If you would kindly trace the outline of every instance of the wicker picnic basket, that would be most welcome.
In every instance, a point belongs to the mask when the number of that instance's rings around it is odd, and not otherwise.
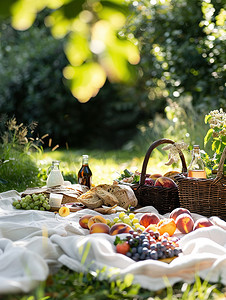
[[[154,149],[160,145],[165,143],[168,144],[175,144],[175,142],[169,139],[161,139],[154,142],[149,148],[145,156],[143,163],[139,184],[132,185],[132,188],[138,200],[138,204],[141,206],[153,206],[157,209],[160,214],[164,214],[171,211],[175,208],[179,207],[179,200],[178,189],[177,187],[169,188],[164,187],[152,186],[145,184],[145,178],[147,167],[148,162],[151,154]],[[187,168],[185,160],[183,153],[179,150],[179,154],[182,164],[182,174],[187,173]]]
[[[178,185],[179,193],[180,206],[188,209],[192,212],[200,214],[206,216],[206,217],[217,216],[225,220],[226,220],[226,177],[223,170],[226,153],[226,147],[222,154],[219,165],[217,174],[215,179],[209,179],[187,178],[180,175],[176,176],[177,181]]]

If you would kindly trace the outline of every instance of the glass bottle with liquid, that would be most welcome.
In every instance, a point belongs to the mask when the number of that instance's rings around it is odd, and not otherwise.
[[[82,185],[84,185],[90,188],[91,188],[92,184],[92,173],[89,167],[88,160],[89,160],[89,156],[87,155],[83,155],[82,158],[82,166],[79,171],[78,174],[78,183]]]
[[[188,168],[188,177],[199,178],[206,178],[206,174],[205,167],[204,163],[201,157],[200,149],[199,145],[195,145],[193,146],[192,155],[192,159],[190,164]]]
[[[52,164],[50,168],[50,172],[47,179],[47,187],[51,187],[63,185],[64,183],[64,179],[59,167],[60,161],[55,160],[51,162],[53,163]]]

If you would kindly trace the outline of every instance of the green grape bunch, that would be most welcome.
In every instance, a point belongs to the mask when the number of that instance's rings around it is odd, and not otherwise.
[[[37,194],[27,195],[21,198],[21,200],[17,200],[13,201],[12,205],[17,209],[34,210],[46,211],[50,210],[50,206],[48,196],[42,193]]]

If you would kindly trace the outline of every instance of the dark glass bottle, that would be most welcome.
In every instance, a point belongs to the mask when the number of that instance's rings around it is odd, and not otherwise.
[[[78,183],[82,185],[84,185],[90,188],[91,188],[92,184],[92,173],[89,167],[88,162],[89,156],[87,155],[83,155],[82,158],[82,166],[78,173]]]

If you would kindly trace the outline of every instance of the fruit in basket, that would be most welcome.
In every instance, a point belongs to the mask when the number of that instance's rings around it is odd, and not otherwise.
[[[139,221],[140,225],[144,226],[146,228],[151,224],[158,224],[160,220],[160,219],[157,214],[153,213],[147,213],[143,214]]]
[[[162,235],[165,233],[168,233],[170,237],[171,236],[172,236],[176,230],[177,226],[176,228],[176,224],[174,220],[175,219],[167,218],[166,219],[162,219],[157,225],[157,228],[161,236]]]
[[[180,172],[176,171],[170,171],[168,172],[163,175],[164,177],[168,177],[172,179],[178,174],[180,174]]]
[[[183,213],[179,215],[178,216],[175,221],[177,229],[182,233],[186,234],[192,231],[193,231],[194,223],[194,221],[191,215],[187,213]]]
[[[165,187],[168,188],[172,188],[177,187],[176,183],[171,178],[165,177],[162,176],[162,177],[157,178],[155,182],[155,186]]]
[[[91,216],[93,217],[89,218],[88,223],[88,228],[90,229],[93,224],[96,223],[102,223],[107,224],[107,220],[103,217],[101,215],[97,215],[95,216]]]
[[[89,219],[94,216],[90,214],[88,214],[83,216],[79,219],[79,224],[82,228],[87,229],[89,229],[88,224]]]
[[[176,208],[172,211],[171,212],[169,216],[169,217],[174,219],[175,221],[177,217],[181,214],[186,213],[190,215],[191,215],[190,211],[189,210],[185,208],[179,207],[180,208]]]
[[[150,178],[154,180],[157,180],[155,179],[159,178],[163,176],[160,174],[152,174],[151,176],[150,174]]]
[[[158,232],[157,224],[151,224],[143,231],[148,233],[153,232]]]
[[[103,223],[94,223],[90,228],[90,234],[97,233],[104,233],[109,234],[110,228],[107,224]]]
[[[209,227],[214,225],[208,218],[204,217],[203,217],[199,219],[195,222],[195,223],[193,227],[193,230],[197,230],[196,229],[205,227]]]
[[[133,229],[128,225],[124,223],[116,223],[118,224],[114,224],[110,229],[110,235],[114,235],[124,233],[129,233],[130,229],[131,230]]]
[[[148,177],[146,177],[145,180],[145,184],[147,184],[151,186],[154,186],[155,182],[152,178]]]

